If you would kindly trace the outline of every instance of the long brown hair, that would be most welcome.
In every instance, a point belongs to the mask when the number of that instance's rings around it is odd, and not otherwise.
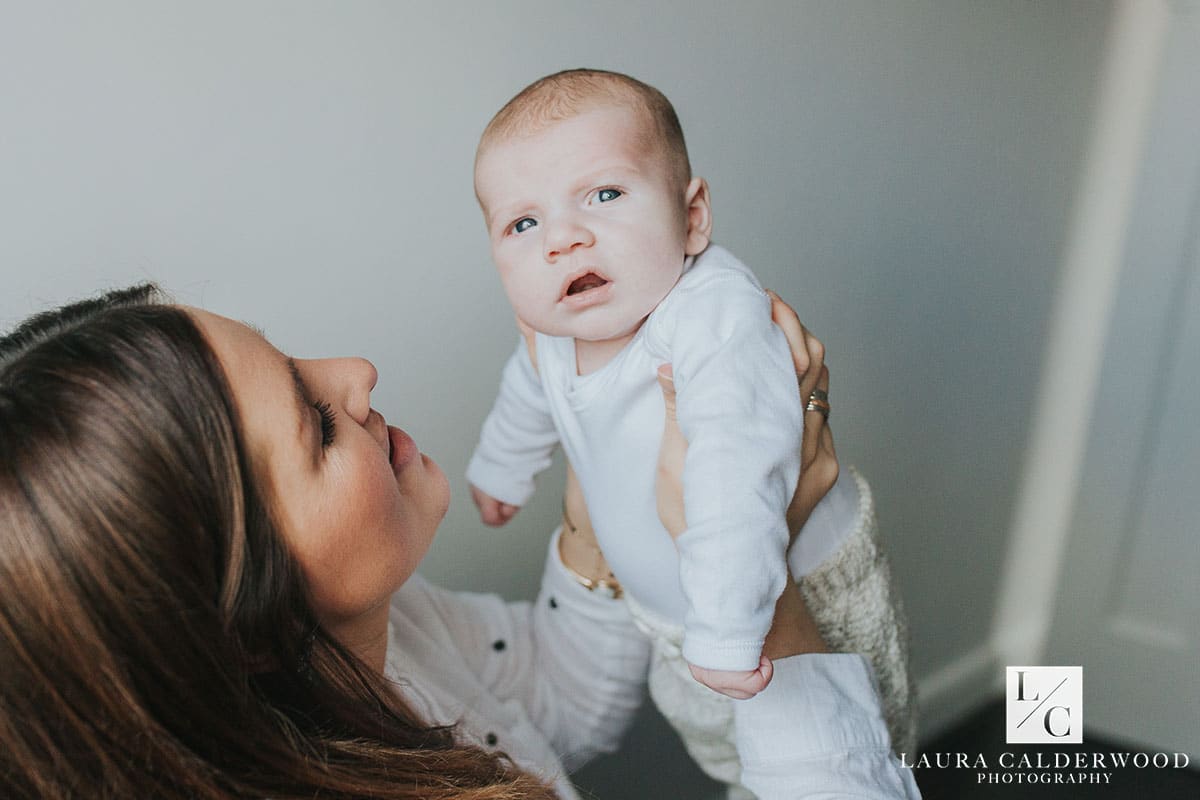
[[[161,303],[156,287],[145,284],[35,316],[0,341],[0,786],[4,797],[323,798],[541,798],[554,796],[547,786],[516,770],[507,759],[457,742],[452,728],[429,726],[412,713],[381,676],[362,664],[317,624],[299,568],[273,525],[240,441],[235,410],[219,363],[186,311]]]

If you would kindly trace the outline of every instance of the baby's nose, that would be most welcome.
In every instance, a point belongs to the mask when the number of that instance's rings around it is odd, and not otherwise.
[[[553,261],[559,256],[569,254],[577,248],[591,246],[594,242],[594,237],[591,232],[586,226],[574,221],[565,221],[555,224],[545,239],[545,253],[547,260]]]

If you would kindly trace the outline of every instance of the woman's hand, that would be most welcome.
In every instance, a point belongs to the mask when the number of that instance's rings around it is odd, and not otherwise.
[[[815,507],[836,482],[839,474],[839,468],[831,430],[825,414],[817,410],[805,412],[801,454],[801,477],[787,512],[788,526],[794,540]],[[771,299],[772,319],[783,331],[789,343],[798,380],[801,403],[807,404],[815,389],[827,393],[829,388],[829,372],[824,362],[825,346],[802,325],[795,311],[773,292],[767,291]]]
[[[815,410],[804,413],[800,479],[787,512],[788,527],[794,539],[819,501],[832,487],[837,480],[839,469],[831,431],[823,414]],[[671,535],[676,538],[686,530],[684,511],[682,477],[687,443],[677,423],[675,390],[670,365],[663,365],[658,372],[659,384],[663,391],[666,417],[657,470],[656,498],[660,520]],[[784,332],[791,350],[801,401],[805,404],[816,388],[828,392],[829,374],[824,362],[824,346],[800,321],[794,310],[773,292],[767,291],[771,301],[772,319]]]

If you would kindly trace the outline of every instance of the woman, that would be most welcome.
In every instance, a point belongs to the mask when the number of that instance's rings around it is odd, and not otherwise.
[[[614,745],[641,698],[647,653],[621,605],[582,588],[552,549],[541,596],[533,606],[438,590],[413,574],[448,506],[447,484],[436,464],[369,406],[376,370],[361,359],[289,360],[249,327],[203,311],[159,304],[155,288],[145,285],[34,317],[0,342],[0,671],[0,773],[5,797],[574,797],[562,770]],[[865,667],[857,656],[785,658],[821,647],[795,591],[783,599],[769,646],[777,661],[777,692],[743,704],[750,772],[755,748],[796,725],[794,707],[777,701],[797,697],[826,749],[808,787],[855,786],[882,796],[915,795],[910,776],[895,769]],[[760,795],[794,783],[797,775],[763,764]],[[798,492],[798,517],[827,488]],[[861,703],[820,704],[857,691]],[[566,566],[585,573],[591,566],[566,555]]]

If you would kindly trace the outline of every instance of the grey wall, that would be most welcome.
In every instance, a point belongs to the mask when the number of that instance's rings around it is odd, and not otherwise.
[[[525,83],[551,70],[586,65],[627,71],[661,88],[677,104],[696,168],[713,186],[717,237],[787,298],[829,345],[839,453],[870,476],[911,615],[917,675],[929,674],[987,640],[1021,453],[1073,183],[1084,141],[1109,4],[1100,2],[755,2],[571,3],[526,1],[501,3],[208,3],[4,4],[0,18],[0,326],[7,327],[30,311],[136,279],[155,278],[182,300],[261,324],[279,347],[301,355],[363,354],[381,369],[375,405],[439,460],[452,478],[455,501],[423,572],[447,584],[528,596],[534,589],[546,538],[555,521],[560,481],[555,475],[511,527],[499,533],[480,527],[460,477],[513,337],[509,310],[492,269],[471,188],[472,146],[491,113]]]

